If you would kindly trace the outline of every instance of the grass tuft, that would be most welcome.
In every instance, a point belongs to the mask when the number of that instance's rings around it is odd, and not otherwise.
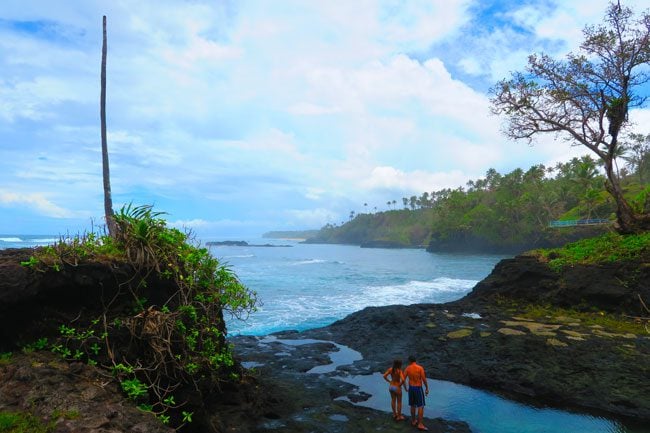
[[[591,264],[631,260],[650,253],[650,232],[640,234],[628,235],[621,235],[614,233],[608,233],[604,235],[567,244],[560,248],[535,250],[534,253],[546,260],[551,268],[558,272],[566,267],[581,264]]]

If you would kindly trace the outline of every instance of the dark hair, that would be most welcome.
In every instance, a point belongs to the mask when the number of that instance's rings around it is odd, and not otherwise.
[[[410,355],[408,358],[408,361],[411,363],[416,362],[416,357],[414,355]]]
[[[398,377],[399,377],[399,372],[401,369],[402,365],[402,361],[399,359],[395,359],[393,362],[392,370],[393,380],[396,380],[393,378]]]

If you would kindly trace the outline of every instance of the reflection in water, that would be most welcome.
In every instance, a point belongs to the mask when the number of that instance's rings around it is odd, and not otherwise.
[[[480,433],[646,433],[650,430],[629,429],[619,422],[604,418],[582,414],[578,414],[551,408],[536,408],[511,401],[493,394],[450,382],[429,379],[430,393],[426,401],[425,416],[429,418],[441,417],[445,419],[463,421],[468,423],[473,432]],[[390,402],[386,384],[379,372],[371,375],[339,377],[340,380],[353,384],[363,391],[372,395],[370,399],[356,404],[388,412],[390,411]],[[407,394],[403,395],[404,412],[408,415]]]
[[[426,401],[425,417],[430,418],[440,418],[467,422],[474,433],[650,433],[650,428],[630,428],[617,421],[592,415],[574,413],[552,408],[536,408],[500,397],[494,394],[451,382],[429,379],[430,393]],[[387,385],[380,372],[371,375],[335,376],[335,378],[357,386],[360,391],[371,395],[370,399],[355,404],[383,411],[390,412],[390,401]],[[331,364],[317,366],[306,373],[312,374],[322,374],[336,372],[339,366],[349,365],[363,359],[360,353],[346,346],[329,341],[308,339],[302,340],[287,340],[269,336],[259,340],[262,344],[276,342],[291,346],[326,342],[335,345],[337,350],[329,353]],[[403,394],[403,412],[408,416],[407,394]],[[344,396],[340,399],[347,400]]]

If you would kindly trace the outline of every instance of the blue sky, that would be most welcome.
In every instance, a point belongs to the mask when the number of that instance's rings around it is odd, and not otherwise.
[[[309,229],[346,220],[351,210],[386,209],[386,202],[466,183],[483,175],[491,166],[502,172],[539,163],[552,164],[585,152],[549,137],[532,146],[507,140],[500,132],[500,120],[489,114],[488,89],[511,71],[523,69],[528,53],[544,51],[559,57],[578,46],[584,24],[600,22],[607,3],[603,0],[532,1],[266,0],[253,1],[189,0],[89,1],[3,0],[0,6],[0,234],[60,234],[81,232],[103,223],[99,111],[99,84],[102,14],[108,19],[107,122],[114,207],[127,203],[152,204],[175,226],[190,228],[203,238],[255,237],[269,230]],[[650,109],[633,111],[638,133],[650,134]],[[641,11],[646,1],[623,2]]]

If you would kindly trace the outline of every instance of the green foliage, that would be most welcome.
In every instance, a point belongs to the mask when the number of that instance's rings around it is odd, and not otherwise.
[[[28,353],[38,350],[45,350],[48,348],[49,342],[48,344],[48,339],[45,337],[41,337],[43,338],[40,338],[36,341],[30,344],[25,345],[23,348],[23,352]]]
[[[135,368],[130,366],[125,365],[121,363],[115,365],[113,365],[112,370],[113,374],[117,375],[121,373],[129,374],[130,375],[134,373],[135,372]]]
[[[420,246],[429,244],[430,250],[467,250],[511,252],[534,248],[557,245],[602,233],[607,227],[550,228],[549,223],[554,220],[568,220],[594,218],[613,219],[615,204],[605,189],[605,180],[595,160],[589,157],[581,157],[550,167],[535,165],[526,170],[516,169],[509,173],[502,174],[493,169],[487,171],[484,178],[469,181],[466,188],[446,189],[402,199],[406,209],[374,213],[357,213],[353,219],[339,226],[326,225],[312,241],[316,242],[362,244],[373,241],[388,241],[396,246]],[[639,184],[631,172],[625,183],[625,196],[639,209],[650,204],[647,199],[649,186]]]
[[[5,353],[0,353],[0,364],[5,364],[9,363],[12,357],[12,352],[3,352]]]
[[[5,433],[48,433],[53,431],[53,426],[46,424],[36,417],[26,412],[18,412],[0,411],[0,432]]]
[[[20,264],[23,266],[33,268],[38,264],[38,260],[33,256],[32,255],[28,261],[22,261]]]
[[[60,324],[58,339],[48,346],[47,341],[31,345],[35,349],[47,348],[68,360],[83,360],[92,365],[107,365],[127,396],[147,407],[163,422],[169,423],[171,419],[191,418],[180,414],[171,417],[170,413],[183,406],[168,392],[184,385],[197,387],[207,379],[217,380],[233,380],[232,368],[234,364],[231,347],[226,343],[226,329],[223,317],[224,313],[243,318],[256,308],[256,294],[244,287],[231,270],[212,257],[207,249],[192,244],[189,235],[167,225],[160,212],[154,212],[151,206],[137,206],[127,205],[114,215],[117,232],[112,236],[88,234],[35,250],[34,256],[26,265],[39,272],[57,271],[88,262],[124,263],[134,269],[134,276],[121,285],[126,296],[131,296],[132,310],[111,311],[114,300],[103,300],[106,309],[100,318],[76,320],[74,324]],[[158,298],[155,287],[149,287],[149,281],[172,280],[175,294],[164,293],[163,305],[154,305],[148,298]],[[115,350],[116,345],[126,347]]]
[[[80,413],[75,410],[64,411],[56,410],[51,414],[49,423],[44,422],[39,418],[27,412],[22,412],[0,411],[0,433],[49,433],[56,431],[56,422],[60,419],[72,420],[80,417]]]
[[[550,267],[558,272],[565,267],[580,264],[591,264],[605,262],[610,262],[633,259],[645,253],[650,252],[650,232],[636,235],[621,235],[614,233],[608,233],[598,237],[586,239],[568,244],[561,248],[541,250],[534,251],[547,260]]]
[[[350,244],[363,244],[370,241],[387,241],[396,246],[409,247],[421,247],[426,245],[431,230],[432,214],[432,209],[417,209],[413,210],[395,210],[373,214],[367,213],[359,213],[350,221],[340,226],[327,225],[320,230],[317,235],[309,239],[310,242],[339,243]]]
[[[122,389],[127,395],[132,400],[136,401],[148,395],[148,386],[136,378],[132,379],[124,380],[120,383]]]

